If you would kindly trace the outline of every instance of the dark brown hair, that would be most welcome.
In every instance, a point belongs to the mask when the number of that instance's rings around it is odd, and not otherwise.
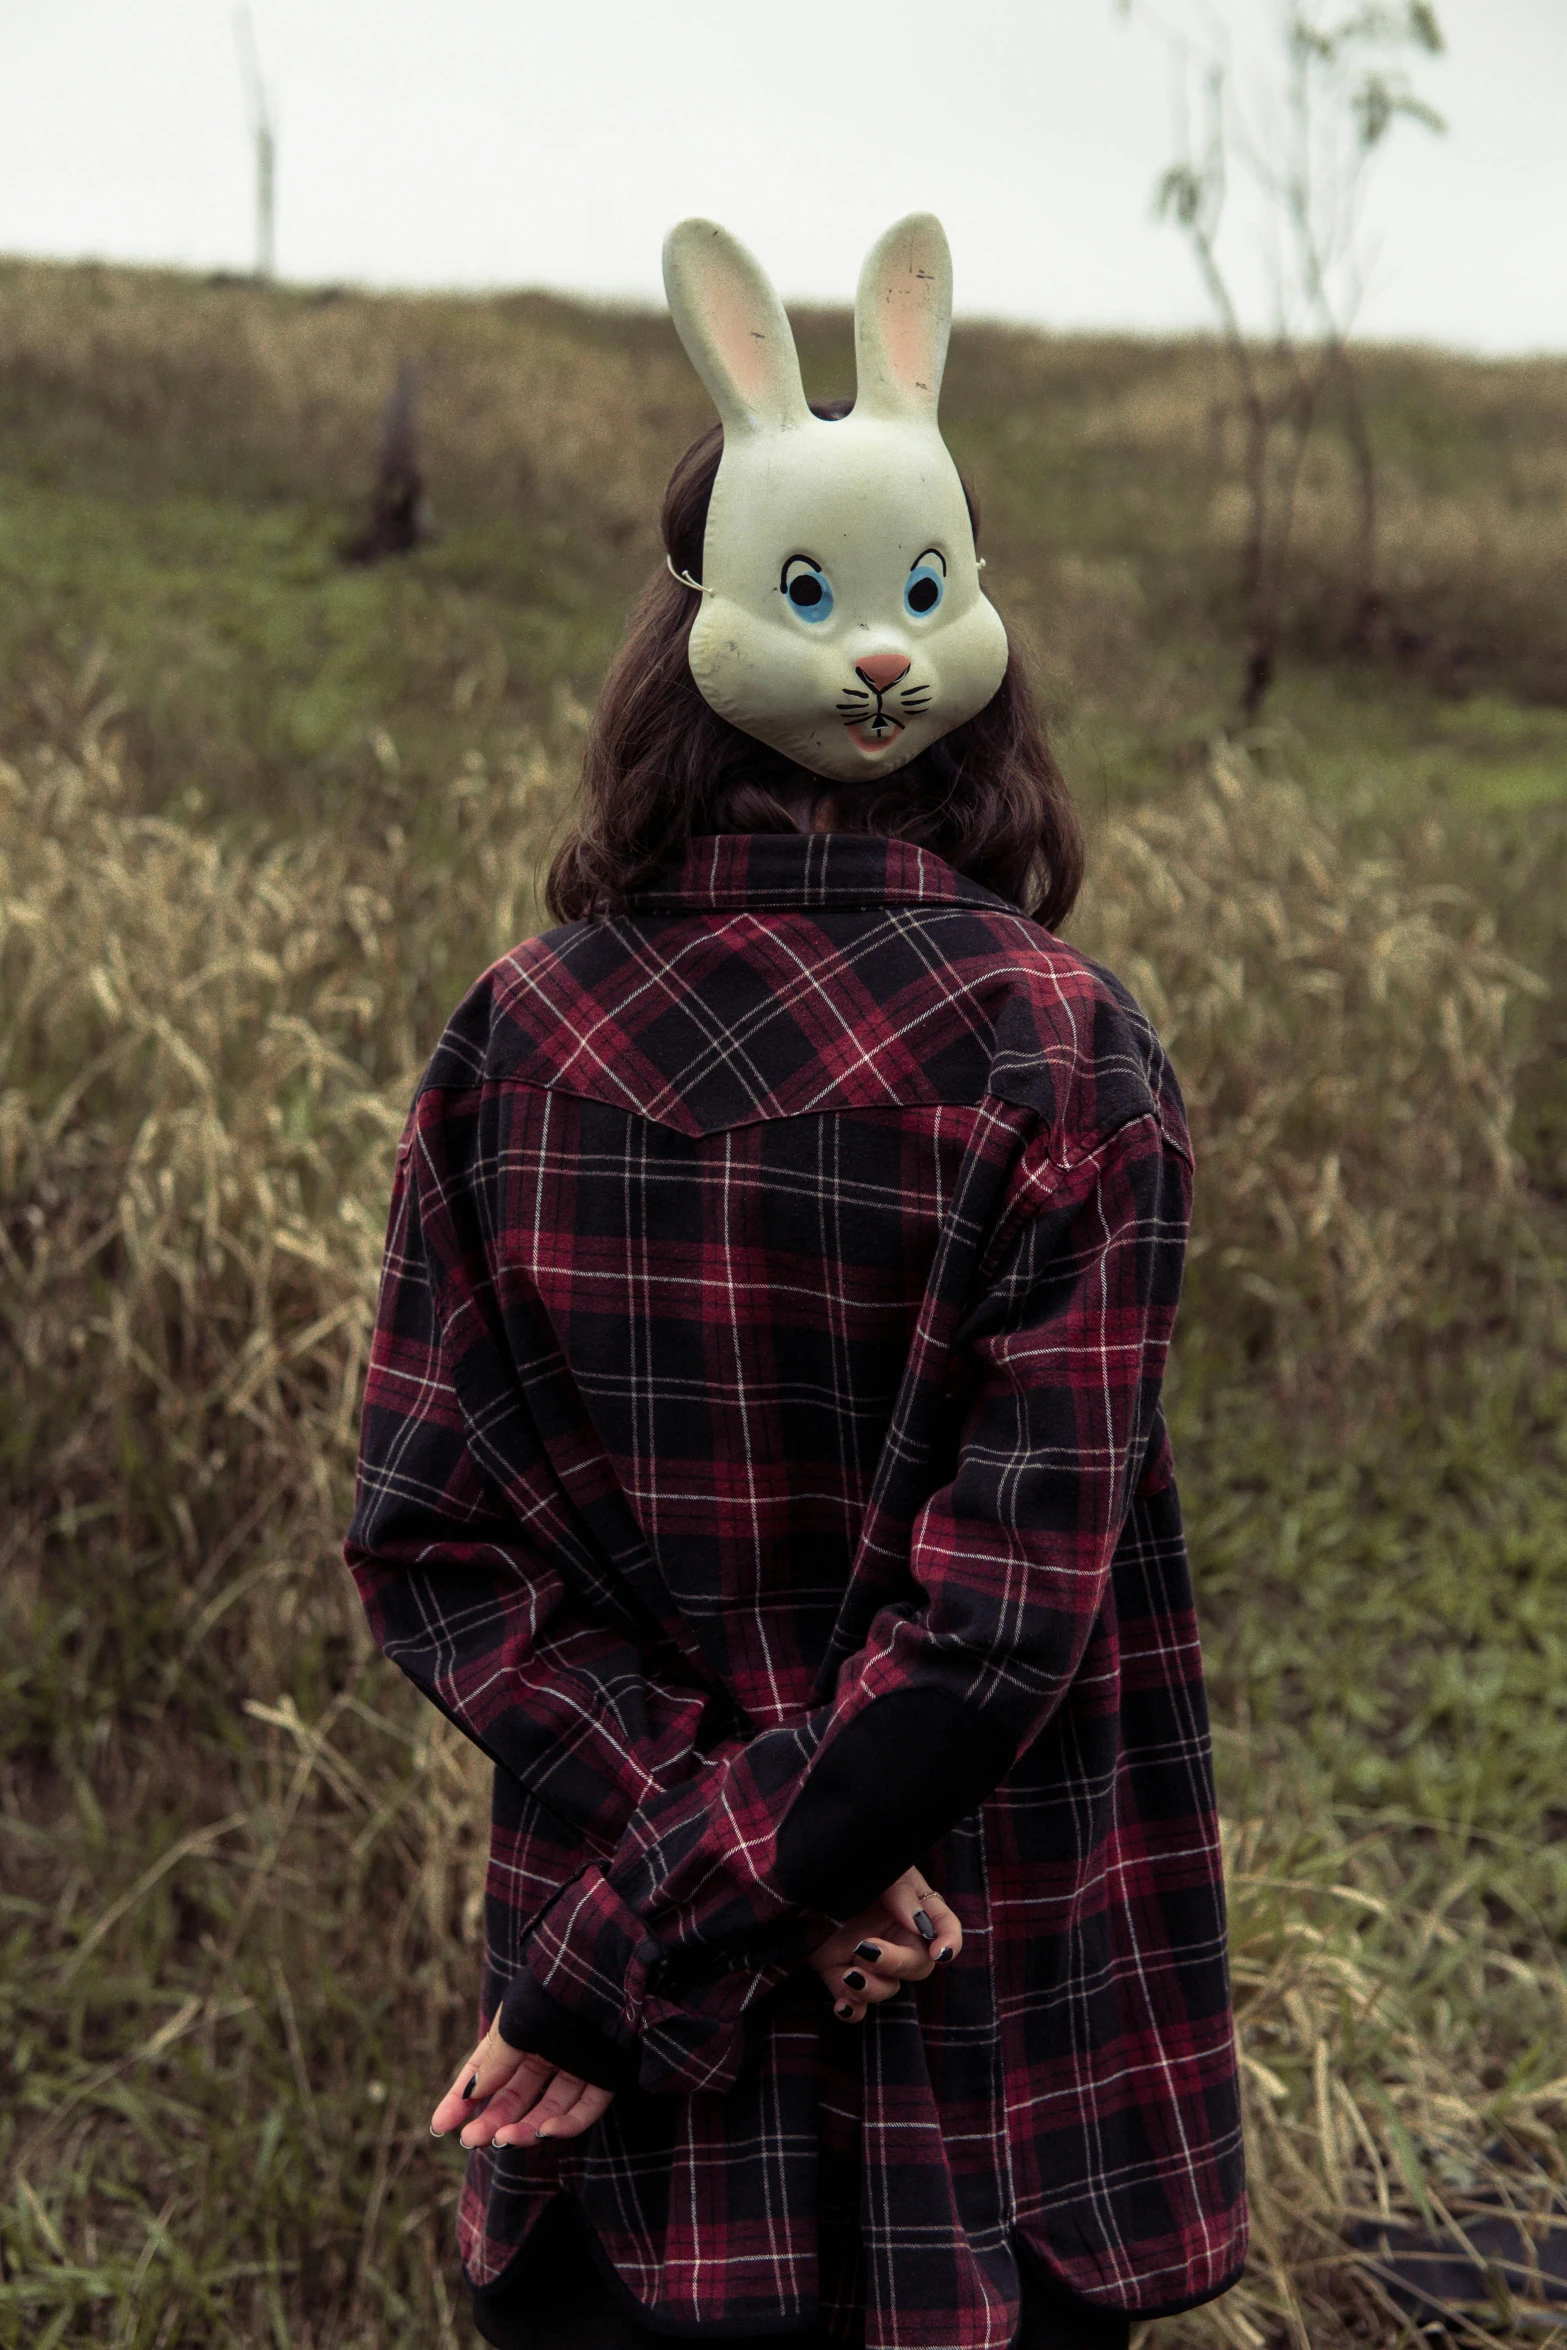
[[[931,850],[959,871],[1056,929],[1071,910],[1083,877],[1083,842],[1076,811],[1047,744],[1025,668],[1014,644],[1001,685],[986,707],[893,774],[846,787],[813,776],[720,717],[702,698],[688,666],[688,640],[699,596],[662,566],[640,596],[600,694],[586,748],[574,827],[554,858],[545,888],[548,907],[559,921],[618,908],[637,887],[678,860],[691,839],[719,833],[793,832],[799,829],[787,803],[804,786],[831,797],[833,830],[900,838]],[[664,544],[675,567],[700,578],[707,512],[722,449],[722,428],[716,425],[687,448],[671,475],[660,515]],[[976,503],[965,485],[971,519],[978,530]],[[845,412],[836,405],[815,412],[833,418]]]

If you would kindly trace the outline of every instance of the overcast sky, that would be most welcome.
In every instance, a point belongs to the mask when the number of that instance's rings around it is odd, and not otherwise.
[[[1204,320],[1203,297],[1176,234],[1153,223],[1149,189],[1171,146],[1171,69],[1164,43],[1103,0],[559,0],[254,0],[252,16],[279,123],[278,262],[285,277],[414,286],[531,285],[656,300],[662,231],[689,211],[719,217],[753,245],[788,295],[843,300],[874,233],[905,209],[937,209],[954,243],[959,310],[1054,325],[1168,328]],[[231,0],[0,0],[0,251],[246,267],[254,246],[251,165]],[[1494,350],[1567,349],[1567,0],[1438,0],[1450,51],[1419,78],[1451,126],[1445,138],[1402,127],[1391,144],[1370,211],[1377,261],[1361,319],[1366,331]],[[1256,30],[1275,0],[1207,0]]]

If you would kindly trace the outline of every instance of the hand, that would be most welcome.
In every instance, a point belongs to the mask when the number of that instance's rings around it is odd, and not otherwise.
[[[459,2127],[464,2149],[487,2145],[518,2146],[578,2137],[598,2120],[613,2100],[614,2091],[594,2086],[556,2068],[550,2061],[516,2049],[503,2040],[494,2024],[463,2063],[432,2116],[431,2135],[442,2136]]]
[[[961,1951],[963,1935],[957,1916],[916,1868],[905,1872],[872,1906],[837,1930],[808,1960],[833,1997],[835,2014],[844,2022],[862,2022],[869,2006],[893,1998],[904,1982],[925,1980],[938,1964],[951,1964]]]

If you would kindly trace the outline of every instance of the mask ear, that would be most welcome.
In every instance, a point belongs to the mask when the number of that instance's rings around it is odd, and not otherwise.
[[[932,214],[910,214],[887,230],[872,249],[861,272],[855,306],[858,388],[855,414],[886,419],[917,418],[934,424],[950,332],[952,297],[952,260],[942,225]]]
[[[671,315],[682,344],[716,404],[727,435],[778,430],[809,418],[792,331],[775,290],[755,259],[732,235],[711,221],[693,217],[671,229],[662,251],[664,280]]]

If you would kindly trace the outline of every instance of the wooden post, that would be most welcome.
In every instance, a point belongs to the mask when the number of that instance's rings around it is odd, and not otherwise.
[[[418,373],[413,361],[404,360],[382,414],[379,452],[368,525],[342,549],[348,561],[372,564],[390,556],[409,553],[435,538],[418,450]]]
[[[235,31],[242,76],[245,82],[255,143],[256,241],[255,276],[269,281],[275,273],[276,136],[271,104],[262,72],[251,12],[246,5],[235,11]]]

